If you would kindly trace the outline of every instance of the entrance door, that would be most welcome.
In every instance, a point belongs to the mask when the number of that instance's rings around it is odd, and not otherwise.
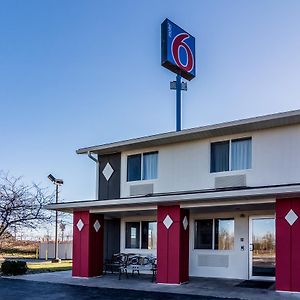
[[[249,222],[249,279],[275,280],[275,220],[274,216],[256,216],[250,218]]]

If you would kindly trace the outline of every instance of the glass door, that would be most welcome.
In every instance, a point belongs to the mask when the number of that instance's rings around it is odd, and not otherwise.
[[[249,219],[249,277],[250,279],[275,280],[275,220],[274,216],[256,216]]]

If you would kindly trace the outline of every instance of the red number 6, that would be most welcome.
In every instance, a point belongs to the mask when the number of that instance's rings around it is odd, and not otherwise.
[[[194,65],[194,60],[192,52],[190,48],[185,42],[186,39],[190,37],[187,33],[183,33],[179,34],[173,39],[171,47],[173,57],[178,67],[179,67],[187,72],[189,72],[193,69]],[[184,65],[180,60],[179,51],[181,46],[182,47],[184,48],[187,56],[187,63]]]

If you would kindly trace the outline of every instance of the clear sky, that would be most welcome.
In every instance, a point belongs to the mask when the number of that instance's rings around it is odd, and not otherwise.
[[[300,1],[284,0],[256,1],[230,0],[208,1],[126,0],[93,1],[61,0],[1,0],[0,5],[0,75],[1,131],[0,168],[16,176],[23,175],[26,182],[34,181],[53,188],[46,177],[50,173],[65,180],[62,196],[66,201],[92,199],[95,192],[95,165],[87,156],[75,154],[75,150],[82,147],[175,130],[175,92],[169,90],[169,81],[175,78],[174,74],[160,66],[160,24],[167,17],[195,36],[196,40],[196,66],[197,77],[190,82],[183,98],[183,127],[188,128],[248,117],[300,108]]]

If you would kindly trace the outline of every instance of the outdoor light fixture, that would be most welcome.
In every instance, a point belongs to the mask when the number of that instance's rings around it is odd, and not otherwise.
[[[61,261],[58,256],[58,213],[56,209],[55,227],[55,250],[54,248],[55,256],[54,254],[55,258],[51,261],[54,263],[62,262]],[[59,190],[58,192],[58,187],[63,184],[63,181],[64,180],[55,178],[52,174],[49,174],[48,177],[51,182],[56,185],[56,191],[55,196],[56,194],[55,200],[56,198],[56,205],[58,202],[58,196]]]
[[[48,177],[50,180],[51,181],[55,184],[58,185],[62,185],[63,184],[63,180],[61,179],[57,179],[51,174],[49,174]]]

